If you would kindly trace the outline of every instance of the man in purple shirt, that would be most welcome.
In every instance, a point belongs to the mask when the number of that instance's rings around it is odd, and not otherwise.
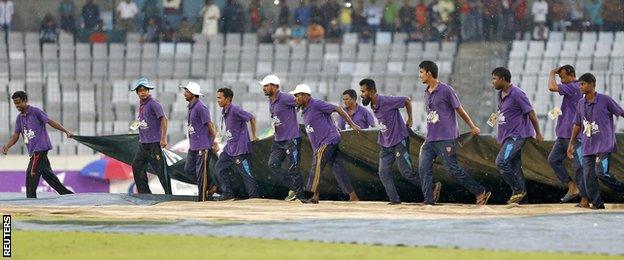
[[[253,115],[239,107],[232,104],[233,92],[230,88],[222,88],[217,91],[217,103],[222,109],[221,129],[219,135],[221,139],[226,141],[225,147],[219,156],[216,166],[218,183],[221,189],[221,197],[215,200],[223,201],[228,200],[233,200],[235,197],[231,187],[231,182],[229,174],[235,166],[239,171],[244,183],[249,198],[259,198],[257,181],[251,170],[251,159],[252,145],[247,128],[247,122],[251,124],[252,138],[253,141],[258,140],[256,133],[256,121]]]
[[[421,186],[422,179],[419,175],[413,168],[409,152],[409,137],[408,129],[412,124],[412,113],[411,102],[408,97],[400,97],[377,95],[375,82],[371,79],[364,79],[359,82],[362,102],[365,107],[370,104],[374,114],[378,121],[379,134],[378,141],[380,146],[379,161],[379,175],[388,197],[391,204],[400,204],[401,202],[394,183],[392,172],[392,165],[396,162],[400,172],[404,178],[414,185],[421,187],[424,198],[424,203],[428,205],[434,205],[439,197],[441,189],[441,183],[437,182],[433,188]],[[407,123],[404,122],[398,110],[405,107],[408,116]]]
[[[476,126],[463,108],[457,95],[454,89],[449,85],[438,81],[438,67],[433,61],[422,61],[419,66],[419,76],[421,80],[427,87],[424,92],[425,107],[427,124],[427,135],[419,153],[419,172],[424,182],[423,187],[432,187],[433,175],[432,169],[435,158],[440,157],[447,172],[475,196],[477,205],[486,205],[491,194],[479,183],[470,176],[464,169],[460,167],[457,161],[456,148],[456,139],[458,136],[456,113],[460,115],[461,117],[471,129],[472,134],[476,136],[480,134],[480,129]]]
[[[524,176],[522,170],[521,151],[528,138],[535,136],[537,143],[541,142],[543,138],[539,128],[539,124],[535,113],[529,100],[524,92],[518,87],[511,84],[511,74],[509,70],[503,67],[498,67],[491,72],[492,77],[491,81],[495,90],[498,90],[498,109],[495,119],[498,127],[497,136],[497,141],[502,147],[496,159],[496,164],[503,179],[512,188],[512,194],[507,204],[526,202],[525,199],[527,193]]]
[[[212,184],[209,172],[209,167],[210,155],[219,150],[218,144],[213,142],[217,132],[211,119],[209,110],[199,98],[202,96],[200,85],[194,82],[190,82],[183,87],[184,91],[183,95],[188,103],[187,132],[190,145],[185,166],[185,170],[188,174],[196,177],[198,189],[198,201],[207,201],[217,189],[216,185]]]
[[[595,89],[596,79],[591,73],[585,73],[579,79],[581,92],[585,95],[578,103],[571,136],[567,151],[568,158],[573,158],[577,136],[581,133],[583,156],[582,160],[583,174],[583,179],[585,187],[592,209],[604,209],[604,203],[601,197],[600,191],[597,179],[599,179],[606,185],[620,194],[624,194],[624,183],[617,180],[614,176],[609,173],[609,168],[610,164],[609,159],[611,153],[616,152],[616,145],[613,116],[620,117],[624,117],[624,109],[620,106],[609,96],[602,94],[596,93]]]
[[[301,144],[301,136],[297,120],[295,99],[292,95],[280,91],[280,81],[278,77],[274,75],[268,75],[259,83],[263,88],[263,92],[269,99],[269,107],[271,115],[271,123],[274,130],[274,141],[271,147],[268,164],[273,174],[282,184],[290,189],[289,193],[285,200],[290,201],[298,199],[305,202],[305,195],[302,182],[303,182],[300,170]],[[282,163],[288,157],[288,169],[282,169]]]
[[[138,192],[150,194],[151,191],[148,185],[148,180],[145,167],[149,164],[154,171],[153,173],[157,175],[166,194],[171,194],[171,189],[170,180],[166,170],[166,165],[163,159],[162,148],[167,148],[167,140],[166,142],[168,120],[164,113],[162,106],[158,101],[151,97],[150,90],[154,88],[146,78],[141,78],[134,82],[132,91],[136,93],[140,100],[139,110],[137,120],[132,124],[131,129],[138,129],[139,133],[139,149],[136,154],[132,166],[134,179]]]
[[[343,92],[342,97],[343,102],[345,106],[344,109],[354,122],[357,125],[362,129],[370,128],[375,126],[375,122],[373,117],[370,111],[365,108],[357,103],[357,93],[352,89],[348,89]],[[338,120],[338,126],[340,130],[349,130],[350,128],[346,123],[344,119],[340,118]]]
[[[41,176],[53,188],[61,195],[74,193],[66,188],[53,172],[47,154],[52,148],[51,142],[46,127],[48,124],[54,128],[65,133],[69,139],[74,135],[60,124],[49,118],[45,112],[38,108],[28,105],[28,96],[26,92],[22,91],[16,91],[11,97],[15,106],[20,113],[17,117],[15,127],[14,133],[2,149],[2,153],[6,155],[11,147],[18,141],[21,134],[27,147],[30,156],[30,160],[27,168],[25,185],[27,198],[36,198],[36,192],[39,182]]]
[[[319,202],[320,193],[318,189],[320,183],[321,175],[325,165],[328,163],[332,165],[332,170],[342,192],[349,195],[349,201],[358,201],[359,199],[352,186],[344,167],[341,154],[339,149],[340,135],[331,116],[332,113],[336,112],[349,123],[354,130],[359,131],[359,127],[355,124],[342,108],[331,104],[324,101],[312,98],[310,87],[304,84],[300,84],[291,92],[295,97],[297,105],[302,111],[305,128],[313,150],[312,168],[308,177],[306,189],[314,194],[312,198],[308,201],[315,204]]]
[[[578,102],[583,96],[580,90],[580,85],[576,78],[574,66],[568,65],[555,68],[550,71],[548,85],[549,91],[559,93],[563,98],[560,109],[561,114],[557,117],[556,134],[557,138],[548,157],[549,162],[556,175],[563,185],[567,185],[568,190],[564,197],[560,201],[564,203],[581,196],[581,201],[580,206],[589,207],[589,202],[587,198],[582,180],[582,150],[580,142],[576,142],[575,151],[578,155],[572,161],[573,168],[575,172],[575,181],[571,179],[568,174],[563,162],[566,157],[567,146],[570,140],[574,117],[576,113],[576,106]],[[562,84],[557,84],[555,75],[559,75]],[[558,113],[551,112],[554,118]]]

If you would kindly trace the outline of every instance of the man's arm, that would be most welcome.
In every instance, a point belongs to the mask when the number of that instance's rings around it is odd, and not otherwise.
[[[257,141],[258,139],[257,135],[256,134],[256,121],[255,116],[251,118],[249,122],[250,122],[252,134],[252,141]]]
[[[456,111],[465,122],[471,129],[471,133],[476,136],[480,134],[480,130],[474,123],[471,119],[470,117],[464,109],[463,106],[458,106],[460,107],[456,108]]]
[[[66,129],[59,123],[51,119],[50,118],[48,124],[52,127],[66,134],[67,138],[71,138],[73,135],[71,132]]]
[[[552,69],[549,74],[548,87],[549,91],[554,92],[558,92],[559,90],[556,80],[556,74],[558,70],[559,72],[560,67],[558,67],[553,69]]]
[[[214,142],[215,137],[216,139],[217,133],[216,129],[215,127],[213,123],[214,122],[208,122],[207,125],[209,133],[209,134],[213,139],[213,143],[212,148],[216,154],[217,151],[218,153],[219,148],[218,143]]]
[[[9,149],[19,140],[19,133],[13,133],[13,134],[10,138],[8,142],[2,148],[2,152],[5,156],[7,154]]]
[[[404,104],[406,109],[408,120],[407,118],[406,124],[408,128],[411,128],[413,125],[412,107],[411,103],[411,99],[408,97],[406,97],[405,104]]]
[[[540,143],[543,141],[543,137],[540,130],[539,126],[539,122],[535,113],[534,110],[531,110],[530,114],[529,112],[529,117],[532,124],[534,128],[536,133],[536,137],[535,138],[538,143]]]
[[[575,124],[573,126],[571,137],[568,146],[567,151],[567,155],[570,159],[574,158],[574,154],[573,156],[574,150],[574,146],[576,142],[577,137],[580,132],[580,126]]]
[[[166,148],[167,146],[167,142],[166,137],[167,139],[168,120],[166,116],[162,116],[160,120],[161,126],[161,139],[160,144],[162,148]]]
[[[336,106],[334,110],[336,112],[350,125],[352,129],[353,129],[357,132],[359,132],[360,128],[359,126],[354,123],[350,117],[344,110],[344,109],[338,106]]]

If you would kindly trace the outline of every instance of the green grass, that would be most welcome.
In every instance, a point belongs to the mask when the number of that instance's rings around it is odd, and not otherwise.
[[[294,241],[241,238],[226,238],[168,235],[122,234],[108,233],[60,232],[48,232],[13,230],[12,255],[17,259],[201,259],[346,259],[451,259],[455,260],[474,259],[560,259],[564,260],[583,259],[612,259],[619,258],[602,255],[560,254],[550,253],[532,253],[431,248],[417,248],[397,246],[383,246]]]

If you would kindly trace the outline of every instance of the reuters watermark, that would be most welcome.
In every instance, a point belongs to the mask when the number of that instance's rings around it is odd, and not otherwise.
[[[11,215],[3,215],[3,219],[2,217],[3,223],[3,257],[11,257],[11,224],[12,218],[11,220]]]

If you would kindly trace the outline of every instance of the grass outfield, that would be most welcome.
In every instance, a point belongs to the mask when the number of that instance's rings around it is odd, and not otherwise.
[[[240,258],[249,259],[298,259],[302,258],[357,259],[457,259],[512,259],[560,259],[564,260],[581,259],[613,259],[618,258],[602,255],[583,255],[540,253],[532,253],[493,251],[403,247],[344,244],[337,244],[314,242],[256,239],[244,238],[225,238],[167,235],[116,234],[110,233],[54,232],[47,232],[14,230],[12,244],[13,257],[17,259],[168,259],[197,259],[201,258],[220,259]]]

